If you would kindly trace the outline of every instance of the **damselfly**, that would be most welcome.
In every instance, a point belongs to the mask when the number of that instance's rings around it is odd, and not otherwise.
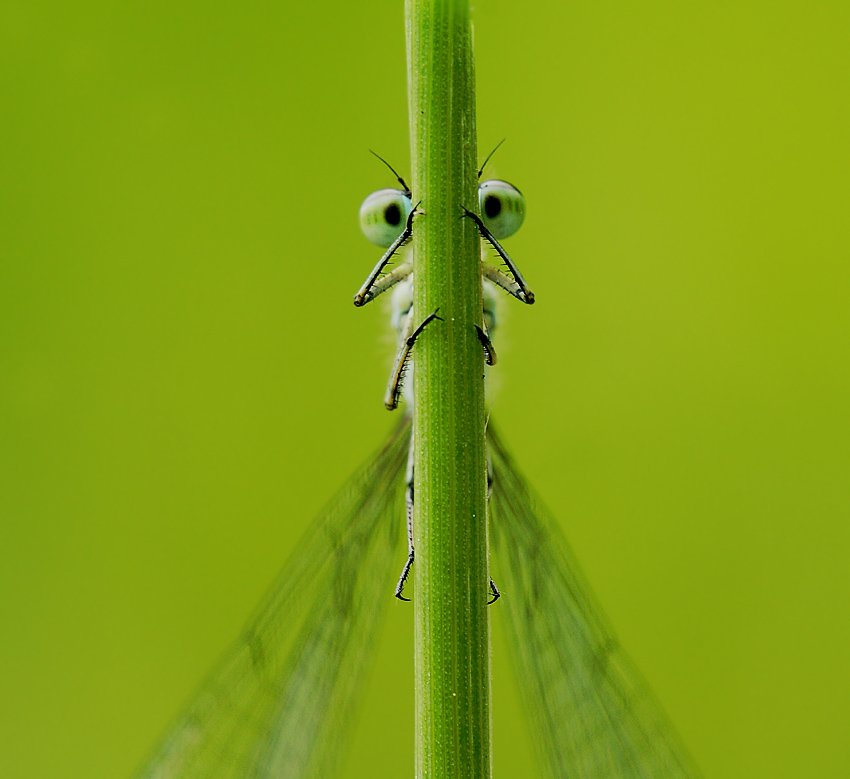
[[[382,609],[390,600],[399,562],[404,559],[404,515],[408,526],[408,560],[395,591],[399,597],[412,560],[410,422],[406,416],[381,451],[355,474],[317,518],[244,631],[175,723],[139,776],[149,779],[288,779],[330,776],[337,761],[370,659]],[[504,610],[511,648],[534,737],[547,773],[555,779],[681,779],[698,776],[646,684],[627,659],[584,580],[568,546],[519,473],[491,424],[487,434],[491,492],[489,510],[493,548],[506,596],[494,607]],[[398,404],[404,371],[421,324],[412,317],[412,269],[403,254],[417,210],[405,182],[398,177],[403,189],[383,189],[369,196],[361,208],[361,223],[368,238],[388,249],[355,298],[359,306],[393,286],[393,324],[399,335],[399,347],[386,398],[388,408]],[[495,329],[498,287],[529,304],[534,296],[498,241],[516,232],[524,218],[524,200],[518,189],[503,181],[484,181],[479,188],[479,214],[463,209],[480,228],[483,254],[492,247],[505,264],[505,273],[482,261],[484,284],[484,327],[478,330],[487,363],[496,360],[490,337]],[[387,273],[388,262],[400,255],[401,262]]]

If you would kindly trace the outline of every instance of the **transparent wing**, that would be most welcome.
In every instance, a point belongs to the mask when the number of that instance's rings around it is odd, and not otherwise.
[[[392,597],[405,532],[404,473],[409,445],[409,423],[404,423],[374,460],[360,469],[319,516],[244,631],[174,725],[139,776],[145,779],[300,779],[329,776],[343,744],[357,694],[369,663],[382,608]]]
[[[699,776],[643,679],[625,655],[580,572],[566,542],[531,493],[492,427],[488,433],[488,449],[493,469],[490,530],[497,569],[496,579],[504,594],[496,607],[505,613],[510,648],[533,729],[537,748],[553,779],[681,779]]]

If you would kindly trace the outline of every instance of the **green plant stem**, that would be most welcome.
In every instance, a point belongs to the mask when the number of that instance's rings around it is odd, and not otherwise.
[[[490,657],[489,642],[485,427],[482,350],[473,325],[483,322],[479,239],[473,222],[462,217],[462,205],[477,210],[477,193],[474,70],[468,0],[407,0],[406,14],[413,201],[422,200],[413,233],[415,292],[414,315],[418,321],[439,308],[439,317],[421,335],[415,346],[415,580],[416,776],[420,779],[490,779]]]

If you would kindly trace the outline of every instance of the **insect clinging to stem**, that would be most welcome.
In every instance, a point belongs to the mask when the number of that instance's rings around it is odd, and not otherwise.
[[[402,188],[378,190],[367,197],[360,208],[361,228],[368,239],[386,250],[353,299],[355,306],[361,307],[392,288],[392,324],[398,335],[398,347],[385,398],[385,407],[391,411],[397,407],[402,390],[402,383],[416,339],[429,323],[440,318],[435,310],[417,323],[413,309],[413,265],[408,255],[390,272],[386,268],[410,240],[419,203],[413,204],[411,191],[405,181],[385,159],[372,152],[396,177]],[[461,215],[475,223],[482,241],[481,267],[483,308],[481,324],[473,323],[488,366],[496,363],[496,352],[490,337],[496,326],[496,289],[500,288],[526,304],[534,304],[535,297],[516,266],[498,241],[514,234],[523,223],[525,214],[524,198],[518,189],[506,181],[494,179],[481,182],[478,190],[480,215],[461,204]],[[413,449],[411,444],[406,475],[406,506],[408,541],[408,557],[396,587],[396,597],[404,601],[403,588],[415,558],[413,528],[414,485]],[[505,272],[490,265],[483,254],[487,245],[495,250],[505,266]],[[489,585],[493,603],[501,595],[491,577]],[[491,151],[478,171],[479,180],[486,165],[504,140]],[[408,389],[408,408],[412,408],[411,394]]]
[[[338,765],[370,660],[403,542],[401,515],[406,511],[408,523],[408,561],[395,589],[399,598],[413,559],[411,531],[412,481],[410,416],[406,414],[380,452],[364,464],[318,515],[245,628],[178,718],[138,775],[139,779],[325,779]],[[487,427],[490,496],[488,512],[496,571],[506,594],[499,602],[540,762],[550,779],[696,779],[699,775],[646,684],[627,658],[584,579],[565,540],[518,470],[492,424]],[[395,174],[403,189],[379,190],[366,198],[360,212],[364,233],[387,250],[354,299],[358,307],[393,287],[392,323],[400,338],[385,405],[393,408],[409,389],[401,380],[418,332],[440,319],[434,311],[416,325],[412,313],[412,268],[405,258],[391,272],[384,269],[410,236],[417,211],[405,182]],[[476,223],[483,245],[493,247],[508,271],[503,273],[482,261],[483,307],[479,338],[487,363],[496,362],[491,337],[496,328],[496,298],[499,288],[528,304],[535,298],[499,242],[518,230],[524,218],[524,199],[516,187],[495,179],[479,185],[479,214],[461,205],[461,215]],[[491,581],[491,602],[499,595]]]

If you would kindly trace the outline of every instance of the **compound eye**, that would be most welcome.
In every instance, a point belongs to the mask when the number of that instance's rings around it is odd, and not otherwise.
[[[387,249],[401,234],[405,227],[407,218],[413,207],[410,199],[403,191],[395,189],[383,189],[372,193],[363,202],[360,208],[359,217],[362,231],[370,242]]]
[[[506,238],[514,234],[523,223],[525,206],[523,196],[519,190],[508,182],[497,180],[490,180],[479,184],[479,204],[482,221],[496,239]]]

